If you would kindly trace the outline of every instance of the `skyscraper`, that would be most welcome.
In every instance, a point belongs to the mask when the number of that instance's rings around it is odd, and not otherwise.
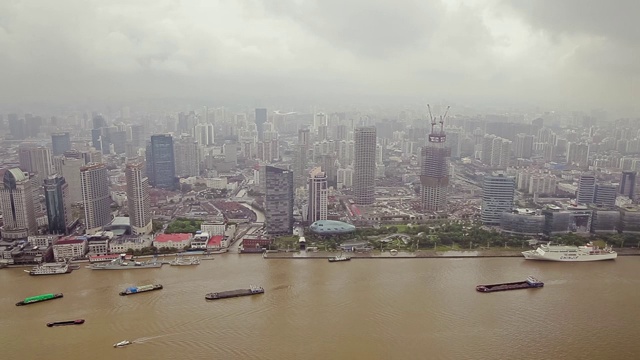
[[[112,220],[110,208],[111,201],[109,187],[109,182],[106,165],[93,163],[83,167],[80,170],[81,185],[84,209],[86,232],[91,234],[101,230],[103,226],[108,224]]]
[[[511,177],[507,177],[502,173],[485,176],[483,180],[483,191],[481,213],[481,220],[484,225],[499,225],[502,213],[512,211],[514,205],[515,187],[515,179]]]
[[[171,135],[167,134],[151,135],[151,140],[148,145],[146,154],[147,166],[147,174],[149,178],[150,185],[159,188],[171,190],[175,189],[175,165],[173,139]]]
[[[58,174],[50,176],[44,180],[44,185],[45,199],[48,222],[48,230],[50,234],[68,234],[74,222],[72,218],[71,203],[69,199],[69,189],[64,177]]]
[[[579,178],[576,199],[576,204],[592,204],[595,198],[596,180],[595,175],[588,173],[584,173],[586,174],[581,174]]]
[[[0,188],[0,207],[2,211],[4,224],[2,230],[2,238],[6,240],[25,239],[30,235],[35,235],[37,231],[37,227],[34,209],[32,186],[31,180],[20,168],[13,168],[5,171],[3,178],[2,190]]]
[[[21,169],[29,173],[35,174],[35,178],[34,180],[40,187],[42,184],[44,179],[48,177],[52,172],[51,153],[49,149],[45,147],[29,147],[20,149],[19,154],[19,160]]]
[[[264,170],[265,194],[265,224],[266,232],[270,235],[291,234],[293,229],[293,203],[294,199],[293,184],[293,172],[283,169],[271,166],[265,166]]]
[[[530,159],[532,155],[533,150],[534,136],[523,133],[516,134],[515,151],[515,157],[518,158]]]
[[[176,176],[181,177],[199,176],[200,172],[200,161],[201,159],[199,145],[192,137],[186,137],[174,142],[174,152],[176,172]]]
[[[258,138],[261,142],[263,139],[264,125],[267,121],[267,109],[265,108],[256,108],[255,111],[255,121],[256,127],[258,134]]]
[[[328,187],[326,173],[322,171],[321,167],[316,167],[310,171],[308,181],[308,193],[309,191],[307,222],[310,224],[319,220],[326,220],[328,213],[327,207],[328,205]]]
[[[632,200],[634,199],[635,191],[635,186],[637,173],[634,171],[623,171],[621,177],[619,191],[619,193],[627,197]]]
[[[354,200],[357,205],[370,205],[374,203],[375,199],[375,176],[376,166],[375,162],[376,146],[376,128],[371,126],[359,127],[354,130],[354,139],[355,143],[354,148],[354,173],[353,182]]]
[[[608,207],[614,207],[615,205],[617,194],[617,186],[610,184],[596,184],[595,190],[594,203],[599,206]]]
[[[80,169],[86,164],[84,159],[79,152],[68,152],[62,157],[58,157],[54,160],[59,163],[60,174],[64,177],[65,181],[68,184],[69,198],[70,203],[77,203],[82,202],[82,189],[80,175]]]
[[[446,211],[449,180],[451,149],[446,145],[446,135],[443,127],[446,114],[440,118],[440,128],[438,129],[436,123],[436,118],[431,115],[431,131],[428,137],[428,143],[421,151],[420,175],[421,187],[421,206],[424,211]]]
[[[213,124],[207,123],[199,123],[194,128],[194,137],[198,144],[205,146],[213,145],[215,140],[214,137],[214,128]]]
[[[131,227],[134,234],[147,234],[152,232],[152,222],[150,210],[149,185],[148,179],[145,175],[145,167],[143,163],[139,162],[135,163],[130,163],[126,165],[125,173],[127,186],[127,200]]]
[[[53,156],[57,156],[61,155],[66,151],[71,150],[71,145],[70,136],[68,132],[62,133],[54,133],[51,135],[52,141],[52,152]]]

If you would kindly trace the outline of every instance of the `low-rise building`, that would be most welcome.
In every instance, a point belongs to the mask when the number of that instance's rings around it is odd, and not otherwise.
[[[78,237],[69,237],[60,239],[53,244],[53,251],[55,260],[59,261],[66,259],[75,259],[84,258],[87,251],[87,242],[86,238]]]
[[[104,255],[109,254],[109,247],[110,237],[106,235],[98,233],[87,237],[87,242],[88,254],[89,256]]]
[[[243,240],[243,242],[240,249],[241,253],[259,253],[263,252],[263,248],[268,248],[273,242],[273,238],[267,237],[260,235],[246,235]]]
[[[28,236],[28,242],[33,246],[37,246],[43,248],[47,248],[53,244],[60,236],[58,235],[36,235],[32,236]]]
[[[193,238],[193,234],[187,233],[175,233],[173,234],[161,234],[156,236],[153,242],[154,246],[158,248],[163,248],[183,249],[191,245],[191,242]]]
[[[209,233],[205,232],[199,232],[194,236],[192,241],[191,242],[191,248],[196,249],[206,249],[209,241],[210,237]]]
[[[206,248],[207,250],[212,251],[217,251],[226,248],[226,241],[224,241],[224,236],[220,235],[215,235],[210,238],[207,243]]]
[[[207,233],[211,236],[219,235],[223,235],[225,232],[225,228],[226,226],[224,222],[205,222],[201,224],[201,231]]]
[[[116,254],[123,253],[127,252],[129,249],[134,250],[141,250],[145,248],[151,247],[154,239],[150,236],[122,235],[124,236],[117,237],[111,240],[109,244],[109,251]]]

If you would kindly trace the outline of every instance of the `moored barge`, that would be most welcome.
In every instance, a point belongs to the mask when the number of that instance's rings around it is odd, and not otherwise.
[[[124,296],[129,295],[141,293],[150,291],[159,290],[163,289],[163,286],[159,284],[152,285],[150,284],[151,285],[146,285],[130,287],[119,293],[120,296]]]
[[[51,300],[60,298],[64,297],[63,296],[62,292],[57,294],[44,294],[25,298],[24,300],[17,303],[16,302],[16,306],[21,306]]]
[[[534,288],[540,288],[544,286],[543,282],[538,280],[532,276],[529,276],[525,281],[505,283],[486,285],[480,285],[476,286],[476,290],[480,292],[492,292],[512,290]]]
[[[245,296],[255,295],[264,293],[264,289],[261,287],[252,285],[249,289],[242,289],[227,291],[212,293],[207,294],[205,297],[208,300],[215,300],[229,298]]]

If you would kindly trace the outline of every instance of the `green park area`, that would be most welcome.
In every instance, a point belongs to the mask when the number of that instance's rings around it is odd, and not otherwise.
[[[440,251],[491,250],[513,250],[530,248],[529,240],[543,240],[539,237],[514,235],[483,227],[479,223],[446,221],[431,224],[413,225],[400,225],[363,228],[358,228],[354,233],[342,235],[322,236],[311,233],[309,229],[305,230],[306,247],[316,247],[320,250],[334,251],[338,249],[340,244],[347,242],[367,242],[370,250],[387,251],[393,249],[400,251],[433,250]],[[585,245],[589,240],[602,247],[607,244],[617,248],[626,247],[640,247],[640,236],[625,234],[602,234],[586,236],[570,233],[551,237],[551,242],[569,245]],[[295,250],[299,248],[299,239],[296,235],[276,238],[272,248],[282,250]]]
[[[179,233],[194,233],[199,230],[201,225],[203,221],[201,220],[190,219],[182,218],[178,218],[169,223],[165,231],[166,234]]]

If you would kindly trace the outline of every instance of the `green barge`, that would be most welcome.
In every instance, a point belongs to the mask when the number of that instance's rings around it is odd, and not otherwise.
[[[60,298],[64,297],[63,296],[62,292],[57,294],[44,294],[25,298],[24,300],[17,303],[16,302],[16,306],[21,306],[51,300]]]

